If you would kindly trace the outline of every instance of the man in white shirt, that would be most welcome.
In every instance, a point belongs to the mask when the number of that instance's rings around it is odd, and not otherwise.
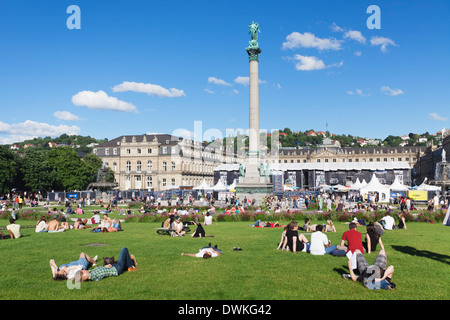
[[[199,252],[195,254],[181,253],[181,255],[185,255],[194,257],[207,259],[208,258],[220,256],[222,252],[221,250],[217,249],[217,246],[213,247],[212,248],[209,244],[209,247],[205,247],[199,250]]]
[[[438,210],[439,208],[439,197],[436,193],[433,199],[434,209],[434,210]]]
[[[318,224],[315,229],[315,232],[311,234],[311,239],[310,243],[311,243],[309,250],[312,255],[320,255],[329,254],[333,251],[337,249],[335,245],[329,245],[329,241],[327,237],[323,232],[322,234],[323,226],[323,225]]]
[[[380,223],[381,223],[385,230],[392,230],[395,224],[395,221],[393,217],[392,218],[388,212],[387,215],[381,219]]]
[[[21,237],[21,226],[16,224],[15,225],[15,221],[12,217],[10,220],[10,225],[6,225],[8,226],[6,227],[10,234],[10,238],[12,239],[16,238],[16,239]]]

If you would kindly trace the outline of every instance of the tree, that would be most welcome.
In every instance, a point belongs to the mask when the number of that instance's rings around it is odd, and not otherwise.
[[[25,189],[30,191],[45,190],[45,191],[51,189],[55,181],[54,177],[52,173],[52,169],[49,164],[47,160],[45,151],[40,150],[28,149],[26,152],[25,156],[20,162],[20,169],[22,176],[24,187]]]
[[[87,182],[86,173],[87,171],[82,161],[76,152],[71,147],[60,147],[49,150],[46,155],[46,160],[51,168],[55,181],[53,185],[53,189],[58,190],[82,190],[87,187],[86,180]]]
[[[12,188],[18,187],[16,179],[19,173],[19,167],[17,161],[17,156],[5,147],[0,146],[0,193],[6,193],[10,192]]]
[[[382,142],[387,146],[391,147],[395,147],[399,146],[402,141],[401,137],[398,136],[394,136],[390,135]]]

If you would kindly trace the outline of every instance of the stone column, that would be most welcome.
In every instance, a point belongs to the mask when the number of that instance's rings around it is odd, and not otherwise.
[[[259,131],[260,126],[259,121],[259,76],[258,71],[259,63],[257,59],[249,61],[249,156],[259,156],[260,145],[259,140],[260,140]]]

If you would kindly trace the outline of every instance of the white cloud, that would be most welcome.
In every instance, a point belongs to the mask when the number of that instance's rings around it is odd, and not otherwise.
[[[340,50],[342,41],[332,38],[326,39],[322,39],[317,37],[313,34],[307,32],[303,34],[297,32],[293,32],[286,37],[286,42],[283,42],[282,47],[284,49],[307,48],[315,48],[321,50]]]
[[[215,92],[207,88],[205,88],[204,91],[210,94],[215,94]]]
[[[355,94],[366,97],[366,96],[370,96],[370,94],[364,94],[362,90],[357,88],[353,91],[347,91],[347,94],[351,95]]]
[[[224,80],[213,77],[208,77],[208,83],[212,83],[214,84],[227,86],[231,86],[231,84],[230,84],[225,81]]]
[[[243,85],[249,85],[249,77],[245,76],[239,76],[234,79],[234,81],[235,83]],[[267,81],[259,79],[259,83],[262,84],[267,83]]]
[[[54,111],[54,116],[59,119],[61,120],[70,121],[77,121],[81,119],[77,116],[67,111],[56,111],[55,113]]]
[[[333,23],[331,27],[330,27],[333,32],[343,32],[344,30],[344,29],[340,27],[334,22]]]
[[[429,116],[430,119],[440,121],[447,121],[448,119],[448,118],[440,116],[439,114],[435,113],[430,113]]]
[[[174,88],[167,89],[161,86],[153,84],[147,83],[141,83],[125,81],[125,82],[115,86],[112,88],[113,92],[121,92],[130,91],[134,92],[145,93],[149,95],[154,95],[160,97],[180,97],[185,96],[184,91]]]
[[[403,90],[399,89],[393,89],[387,86],[383,86],[382,88],[381,86],[381,92],[382,92],[387,95],[392,96],[398,96],[396,95],[404,94]]]
[[[30,120],[27,120],[24,122],[13,124],[8,124],[0,121],[0,134],[9,136],[5,137],[0,137],[0,144],[11,144],[17,142],[21,142],[28,139],[32,139],[36,137],[44,137],[48,136],[53,137],[57,137],[63,134],[74,135],[78,135],[80,132],[80,128],[77,126],[73,126],[61,125],[57,126],[45,123],[41,123]]]
[[[137,112],[136,108],[133,104],[122,101],[114,97],[108,96],[105,92],[101,90],[97,92],[87,91],[82,91],[78,93],[72,97],[72,103],[77,106],[84,106],[90,109],[103,110],[111,110],[123,112]]]
[[[362,56],[362,52],[360,51],[355,51],[354,54],[356,56]]]
[[[343,61],[333,64],[326,66],[324,62],[318,58],[313,56],[304,56],[297,54],[291,59],[298,61],[295,66],[296,69],[300,71],[308,71],[326,69],[324,68],[340,67],[343,65]]]
[[[312,56],[304,56],[296,54],[294,58],[295,60],[299,61],[295,66],[297,70],[307,71],[324,69],[325,67],[325,63],[321,60],[316,57]]]
[[[366,43],[366,39],[362,34],[360,31],[350,30],[344,34],[344,38],[349,38],[357,41],[361,43]]]
[[[373,47],[374,46],[381,46],[381,50],[384,54],[385,53],[389,50],[387,50],[387,46],[391,45],[394,46],[398,46],[394,41],[388,38],[382,37],[372,37],[370,41]]]

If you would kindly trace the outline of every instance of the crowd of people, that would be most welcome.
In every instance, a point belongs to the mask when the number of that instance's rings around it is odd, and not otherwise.
[[[347,256],[349,273],[343,274],[343,278],[361,282],[368,289],[393,289],[397,286],[392,281],[394,266],[388,266],[385,248],[382,238],[385,230],[407,229],[406,225],[405,214],[413,208],[410,199],[401,197],[396,201],[401,210],[397,214],[398,223],[388,210],[383,218],[376,222],[367,223],[356,219],[349,223],[349,230],[344,232],[339,243],[332,244],[326,233],[337,231],[331,219],[322,224],[312,224],[310,219],[306,218],[302,226],[295,220],[286,225],[281,225],[277,222],[257,221],[249,226],[265,228],[283,228],[277,249],[295,254],[299,252],[308,253],[315,256],[328,255]],[[78,277],[79,281],[98,280],[111,276],[118,276],[124,272],[137,270],[137,263],[133,255],[128,254],[128,248],[123,248],[118,261],[107,263],[100,267],[97,266],[97,256],[93,258],[82,252],[77,260],[57,266],[54,260],[49,260],[54,280],[70,280]],[[49,222],[44,216],[36,223],[35,233],[57,233],[75,229],[91,229],[91,232],[114,232],[123,230],[120,219],[111,219],[108,214],[113,209],[117,209],[117,204],[109,203],[104,206],[103,219],[100,218],[100,211],[95,211],[90,219],[77,218],[73,223],[66,221],[73,215],[86,213],[80,203],[74,211],[69,203],[65,211],[49,210],[53,218]],[[316,204],[320,210],[332,211],[332,206],[338,210],[340,204],[347,204],[351,201],[356,201],[355,210],[378,210],[375,194],[362,201],[357,198],[347,199],[343,197],[325,193],[317,196],[308,195],[301,199],[272,196],[266,198],[266,205],[275,212],[299,207],[303,205],[308,208]],[[170,230],[170,235],[174,237],[183,237],[187,235],[181,216],[193,213],[191,208],[170,209],[167,220],[162,223],[162,227]],[[208,198],[210,207],[204,214],[204,222],[195,221],[190,223],[197,228],[190,236],[194,238],[206,238],[205,226],[213,225],[212,217],[217,212],[213,202]],[[225,214],[241,214],[250,206],[254,206],[254,200],[246,198],[242,201],[236,197],[223,209]],[[211,244],[200,249],[198,253],[181,253],[183,255],[206,259],[221,256],[224,252]],[[0,232],[0,237],[14,239],[22,237],[21,228],[13,215],[7,228],[9,236]],[[160,206],[160,199],[155,199],[150,206],[140,207],[139,212]],[[372,266],[367,261],[363,254],[369,254],[378,253]],[[21,207],[21,197],[14,197],[13,212]],[[436,211],[441,203],[436,204],[436,197],[429,205]],[[362,235],[356,227],[365,227],[366,231]],[[176,204],[180,204],[180,199],[175,199]]]
[[[306,218],[303,227],[300,227],[297,221],[290,222],[284,229],[282,233],[280,242],[277,249],[294,253],[301,252],[309,253],[312,255],[324,255],[329,254],[339,256],[348,256],[349,274],[343,274],[343,278],[361,282],[366,287],[370,289],[394,289],[396,286],[392,281],[394,270],[394,266],[387,267],[386,262],[386,253],[382,238],[385,230],[393,230],[392,217],[388,214],[377,222],[371,222],[367,224],[366,231],[364,235],[357,231],[358,223],[354,222],[350,222],[348,231],[343,232],[340,243],[332,245],[325,232],[337,232],[333,229],[331,221],[327,221],[327,224],[320,224],[310,225],[310,220]],[[377,251],[379,246],[380,250],[373,265],[369,265],[365,259],[363,253],[370,254]],[[310,232],[310,241],[307,237],[304,232]],[[356,272],[360,276],[355,276]]]

